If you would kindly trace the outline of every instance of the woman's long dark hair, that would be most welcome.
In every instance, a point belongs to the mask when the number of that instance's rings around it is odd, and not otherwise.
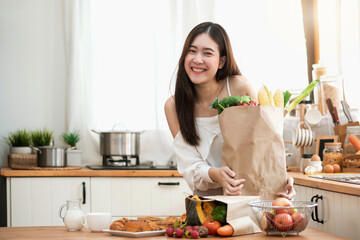
[[[197,97],[194,85],[189,78],[185,70],[184,64],[186,56],[194,39],[200,34],[205,33],[209,35],[217,44],[220,52],[220,57],[225,56],[226,60],[224,66],[216,72],[216,81],[220,81],[225,79],[229,76],[240,75],[240,71],[235,61],[232,50],[229,38],[226,32],[219,24],[208,22],[204,22],[193,28],[187,37],[183,49],[178,65],[178,70],[175,88],[175,103],[177,115],[180,127],[180,131],[185,141],[190,145],[197,146],[200,139],[196,130],[195,123],[195,102]]]

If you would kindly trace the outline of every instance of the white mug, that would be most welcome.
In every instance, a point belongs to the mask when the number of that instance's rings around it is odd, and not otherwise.
[[[320,123],[322,116],[320,111],[316,109],[312,108],[311,109],[307,109],[306,113],[304,117],[305,122],[311,126],[309,127],[312,127],[318,125]]]
[[[82,225],[87,228],[91,230],[93,232],[99,232],[103,230],[104,229],[109,229],[110,226],[112,222],[112,217],[110,213],[99,212],[95,212],[93,213],[89,213],[84,216],[82,220]]]

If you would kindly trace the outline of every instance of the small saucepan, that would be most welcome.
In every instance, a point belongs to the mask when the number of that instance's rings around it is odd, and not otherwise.
[[[44,146],[42,147],[33,147],[34,151],[35,149],[37,153],[37,166],[40,167],[66,167],[67,165],[67,151],[69,148],[56,147],[52,146]]]

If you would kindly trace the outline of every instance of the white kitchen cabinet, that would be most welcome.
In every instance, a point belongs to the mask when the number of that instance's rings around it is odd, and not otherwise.
[[[82,209],[84,213],[90,212],[90,177],[9,177],[7,181],[8,211],[8,226],[14,227],[19,226],[52,226],[63,225],[62,221],[58,216],[59,207],[68,200],[83,199],[83,194],[85,194],[85,204],[82,205]]]
[[[359,219],[360,213],[360,197],[352,195],[345,194],[329,191],[308,187],[298,185],[294,185],[297,194],[295,200],[310,201],[316,195],[323,198],[318,200],[318,219],[324,221],[324,223],[315,222],[311,219],[308,226],[351,239],[359,239],[360,235],[360,223]]]
[[[185,197],[184,193],[192,193],[185,180],[181,177],[91,177],[91,202],[92,204],[91,211],[96,212],[111,212],[113,217],[126,217],[149,216],[179,216],[185,213]]]

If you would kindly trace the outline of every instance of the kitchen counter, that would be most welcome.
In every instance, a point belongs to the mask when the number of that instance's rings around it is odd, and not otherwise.
[[[8,168],[1,168],[0,175],[6,177],[182,177],[177,170],[92,170],[86,167],[84,167],[78,170],[15,170]],[[294,183],[298,185],[316,188],[330,191],[348,194],[358,196],[360,196],[360,185],[338,182],[320,179],[312,178],[299,172],[288,172],[288,175],[294,178]]]
[[[115,240],[116,239],[120,240],[125,239],[131,239],[131,238],[112,236],[106,233],[78,232],[69,232],[65,230],[65,227],[62,226],[58,227],[7,227],[9,228],[1,227],[0,232],[1,239],[57,239],[111,239]],[[329,240],[334,239],[346,239],[341,237],[328,233],[311,228],[307,228],[307,229],[299,234],[295,239],[325,239]],[[261,240],[270,238],[263,231],[262,233],[240,236],[232,237],[224,238],[228,240],[255,239]],[[171,239],[165,236],[157,236],[155,237],[137,238],[140,239],[152,240],[159,239]],[[280,235],[272,235],[271,239],[285,239]],[[209,237],[205,239],[223,239],[220,237]]]
[[[14,170],[10,168],[1,168],[0,175],[6,177],[181,177],[177,170],[92,170],[86,167],[84,167],[78,170],[55,170],[57,169],[51,170]]]
[[[358,196],[360,196],[360,185],[348,183],[337,182],[335,181],[312,178],[302,173],[298,172],[288,172],[288,175],[294,178],[294,183],[298,185],[310,187],[320,189],[336,192],[348,194]],[[325,173],[321,173],[322,176]],[[341,174],[345,174],[343,173],[338,173]]]

